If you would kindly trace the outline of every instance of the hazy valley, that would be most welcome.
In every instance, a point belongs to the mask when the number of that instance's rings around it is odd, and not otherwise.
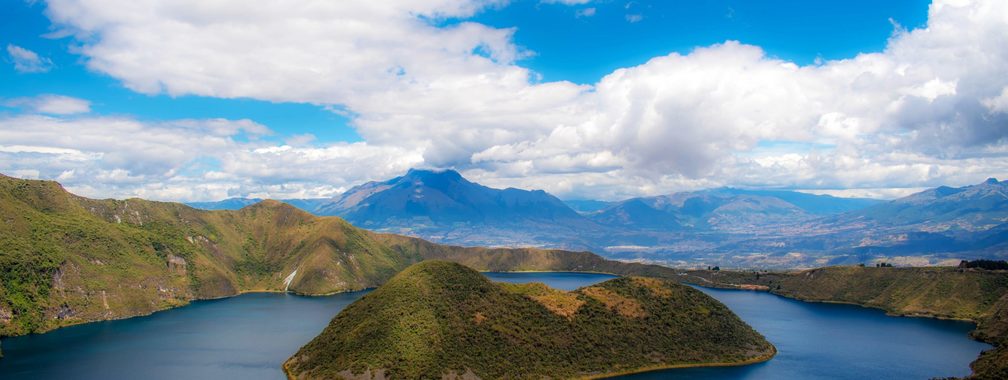
[[[471,246],[536,247],[594,251],[607,257],[691,267],[721,266],[749,268],[786,268],[869,263],[884,261],[908,265],[956,264],[960,259],[1004,257],[1008,242],[1008,184],[992,179],[979,184],[960,188],[939,187],[891,201],[856,198],[842,198],[788,191],[723,188],[612,202],[575,201],[568,204],[547,193],[510,188],[498,190],[470,182],[454,171],[413,170],[401,177],[359,185],[332,199],[290,200],[292,204],[317,215],[336,215],[367,229],[415,236],[441,243]],[[191,205],[209,209],[235,209],[255,201],[238,198]]]

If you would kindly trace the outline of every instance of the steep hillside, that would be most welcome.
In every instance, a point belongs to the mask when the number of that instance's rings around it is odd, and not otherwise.
[[[235,211],[200,211],[181,204],[131,200],[94,200],[71,195],[55,182],[23,180],[0,176],[0,215],[4,221],[0,231],[0,336],[43,331],[68,324],[146,314],[197,299],[229,296],[245,291],[292,291],[310,294],[321,294],[376,286],[421,257],[390,248],[374,240],[368,232],[357,229],[339,218],[318,218],[281,202],[266,201]]]
[[[673,282],[643,278],[619,278],[571,292],[556,291],[541,284],[514,285],[493,283],[479,273],[464,266],[442,261],[427,261],[408,268],[381,287],[344,309],[320,335],[303,347],[284,366],[290,376],[298,379],[348,378],[356,376],[383,376],[389,378],[436,378],[455,375],[483,378],[572,378],[680,366],[745,364],[769,359],[775,352],[773,346],[716,300],[696,290]]]

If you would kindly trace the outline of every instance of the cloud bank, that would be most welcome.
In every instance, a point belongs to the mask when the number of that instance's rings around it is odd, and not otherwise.
[[[591,85],[540,81],[520,60],[531,53],[512,41],[514,29],[499,29],[463,20],[500,2],[435,0],[394,2],[264,1],[251,8],[241,1],[135,1],[125,5],[103,0],[50,0],[47,12],[55,24],[74,33],[89,68],[111,76],[137,92],[310,103],[346,111],[365,143],[312,147],[243,142],[244,127],[212,127],[205,121],[153,125],[118,119],[21,116],[0,120],[3,134],[30,124],[41,132],[0,141],[19,146],[74,150],[102,156],[92,166],[60,169],[108,171],[110,182],[90,181],[95,193],[124,194],[152,186],[148,176],[129,187],[129,178],[154,175],[163,190],[153,196],[203,199],[253,191],[278,196],[289,194],[322,195],[347,184],[393,175],[409,166],[452,167],[491,185],[542,188],[570,197],[615,198],[721,185],[823,189],[915,187],[976,182],[993,175],[1008,176],[1008,3],[1002,1],[937,0],[931,5],[926,28],[894,31],[884,51],[806,66],[771,57],[758,47],[733,41],[654,58],[643,64],[614,71]],[[181,139],[184,149],[154,140],[148,148],[166,153],[135,160],[115,159],[136,149],[116,142],[51,144],[70,127],[80,131],[101,123]],[[31,155],[65,154],[0,150],[9,156],[6,170],[30,170]],[[206,190],[181,185],[188,193],[169,192],[172,181],[202,183]],[[194,168],[197,156],[219,160],[211,169]],[[73,163],[74,153],[55,160]],[[209,141],[194,141],[199,134],[209,134]]]

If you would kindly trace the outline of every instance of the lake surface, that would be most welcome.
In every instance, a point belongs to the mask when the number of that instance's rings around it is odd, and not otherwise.
[[[679,369],[619,377],[634,380],[657,379],[929,379],[934,377],[963,376],[970,374],[969,364],[989,345],[969,339],[968,334],[974,327],[972,323],[921,318],[892,317],[879,310],[850,305],[802,302],[762,292],[697,288],[722,302],[776,346],[778,354],[769,362],[738,367]]]
[[[319,333],[337,312],[368,292],[364,291],[323,297],[305,297],[282,294],[248,294],[226,299],[195,302],[189,306],[134,319],[93,323],[65,328],[44,334],[3,339],[4,358],[0,360],[0,379],[285,379],[279,365],[303,345]],[[628,379],[833,379],[898,378],[916,379],[969,374],[968,365],[987,345],[967,339],[970,323],[884,316],[883,312],[854,306],[806,303],[758,292],[700,289],[722,301],[776,345],[780,353],[770,362],[743,367],[670,370],[624,377]],[[567,290],[610,279],[612,275],[569,273],[487,273],[492,280],[512,282],[541,282]]]

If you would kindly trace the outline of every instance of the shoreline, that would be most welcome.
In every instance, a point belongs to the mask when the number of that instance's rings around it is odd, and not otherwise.
[[[48,327],[41,331],[32,332],[24,334],[10,335],[0,335],[0,340],[24,336],[41,335],[65,328],[96,323],[118,321],[136,318],[147,317],[159,313],[173,310],[189,306],[196,302],[223,300],[249,294],[287,294],[304,297],[322,297],[340,294],[365,291],[376,289],[373,287],[368,287],[364,288],[333,292],[321,294],[306,294],[290,291],[261,289],[240,291],[235,294],[216,297],[198,298],[189,299],[180,304],[154,310],[148,312],[102,319],[88,320],[81,320],[70,323]]]
[[[776,346],[770,343],[771,353],[759,356],[742,361],[736,362],[685,363],[663,365],[644,367],[636,369],[610,372],[599,374],[586,375],[581,377],[575,377],[575,379],[586,380],[601,380],[615,377],[674,369],[697,368],[730,367],[734,367],[743,366],[767,362],[775,357],[778,353]],[[290,358],[281,365],[281,368],[288,380],[297,380],[289,371],[288,365]]]
[[[972,323],[975,327],[980,323],[974,319],[954,317],[929,313],[896,313],[879,306],[865,304],[849,301],[842,301],[807,299],[766,291],[767,293],[776,295],[782,297],[803,302],[846,305],[857,306],[862,308],[883,311],[886,315],[891,317],[914,318],[923,318]]]
[[[767,362],[775,357],[778,352],[775,346],[771,343],[771,352],[767,355],[763,355],[742,361],[738,362],[689,363],[652,366],[638,369],[621,371],[595,375],[591,375],[579,378],[585,380],[599,380],[622,376],[669,370],[675,369],[696,368],[733,367],[743,366]]]
[[[882,311],[888,316],[894,317],[917,318],[924,318],[953,321],[968,322],[978,326],[979,321],[973,318],[962,318],[925,312],[919,313],[902,313],[894,312],[881,306],[862,303],[851,301],[845,301],[822,299],[803,298],[799,296],[776,292],[768,288],[756,288],[742,287],[742,285],[752,285],[750,284],[727,284],[710,282],[706,284],[702,284],[691,282],[685,282],[685,284],[709,289],[722,290],[763,292],[784,298],[803,302],[814,303],[835,304],[857,306],[862,308]]]

